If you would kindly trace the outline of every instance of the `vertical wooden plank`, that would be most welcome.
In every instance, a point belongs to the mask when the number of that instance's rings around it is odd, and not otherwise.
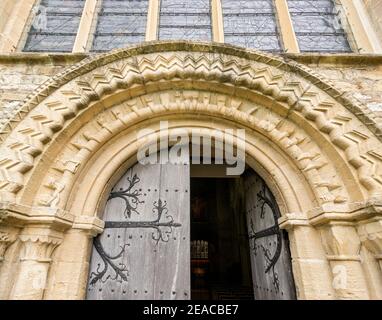
[[[255,299],[258,300],[288,300],[295,299],[296,297],[287,238],[283,231],[279,230],[277,220],[279,216],[279,212],[276,201],[263,180],[253,172],[252,172],[245,177],[246,202],[247,222],[250,241],[250,250]]]
[[[156,262],[155,275],[155,290],[154,299],[189,300],[191,295],[190,288],[190,169],[189,165],[175,164],[168,164],[161,167],[161,177],[160,196],[167,201],[168,215],[168,219],[172,219],[181,224],[181,228],[176,228],[170,236],[168,242],[160,242],[158,249],[158,257]]]
[[[156,254],[156,246],[152,239],[152,230],[137,227],[124,229],[124,236],[129,245],[126,256],[126,260],[129,270],[128,284],[125,284],[126,296],[121,299],[125,300],[143,300],[152,299],[152,295],[154,288],[154,274],[155,266],[154,262]],[[138,163],[133,169],[133,177],[135,173],[140,179],[136,189],[141,195],[141,199],[142,203],[138,205],[138,214],[132,215],[130,220],[140,222],[155,220],[155,216],[153,210],[153,204],[159,197],[160,165],[152,165],[144,166]]]
[[[94,242],[89,275],[88,299],[109,300],[186,299],[189,295],[189,166],[159,165],[145,165],[137,164],[126,173],[112,190],[111,197],[107,203],[103,218],[106,223],[104,232]]]

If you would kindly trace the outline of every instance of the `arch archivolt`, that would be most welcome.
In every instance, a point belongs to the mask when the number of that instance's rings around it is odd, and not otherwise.
[[[59,139],[60,134],[70,130],[69,126],[76,122],[81,125],[77,118],[84,113],[95,115],[90,110],[92,105],[107,108],[109,103],[113,103],[113,97],[108,101],[103,97],[114,92],[114,100],[139,97],[137,104],[130,107],[129,117],[136,118],[149,116],[151,106],[158,106],[158,102],[152,101],[154,95],[141,96],[147,92],[158,91],[173,87],[225,92],[230,99],[231,106],[225,108],[225,116],[240,121],[257,110],[244,110],[250,107],[250,103],[241,104],[241,97],[258,104],[259,100],[270,107],[266,110],[292,120],[304,129],[304,135],[296,139],[313,139],[340,160],[345,159],[336,170],[341,170],[346,162],[350,168],[343,171],[356,171],[355,178],[364,195],[357,194],[358,200],[380,194],[381,184],[380,162],[382,158],[377,137],[355,116],[332,96],[334,89],[327,85],[326,92],[317,86],[319,80],[309,81],[296,73],[285,71],[287,64],[281,60],[274,66],[276,58],[268,59],[268,63],[262,62],[266,57],[259,53],[256,61],[220,53],[190,52],[179,51],[152,53],[119,59],[94,69],[67,82],[46,97],[41,92],[35,97],[29,99],[19,112],[19,117],[23,116],[22,122],[12,118],[8,126],[15,126],[11,132],[3,131],[2,137],[2,174],[0,187],[9,200],[13,201],[25,185],[25,176],[35,165],[35,159],[45,152],[54,141]],[[228,104],[225,97],[216,95],[216,99],[223,99],[215,102],[216,106]],[[44,86],[53,90],[54,85],[48,83]],[[186,102],[178,109],[189,108]],[[210,99],[206,94],[207,104],[211,104]],[[297,149],[298,143],[288,149]],[[315,183],[322,184],[328,183],[323,181]],[[24,115],[27,108],[32,109]],[[256,117],[250,117],[253,123]],[[335,201],[341,201],[339,196]]]
[[[97,153],[110,155],[107,163],[113,160],[114,152],[109,146],[112,140],[123,140],[123,150],[130,146],[137,152],[136,137],[137,131],[141,128],[153,127],[158,130],[160,119],[168,119],[175,127],[196,128],[205,128],[211,131],[220,128],[246,128],[248,156],[254,159],[260,152],[266,155],[272,150],[273,154],[282,153],[284,160],[276,164],[268,154],[268,160],[272,165],[273,171],[282,163],[289,163],[289,169],[283,174],[287,178],[291,172],[301,172],[300,179],[303,184],[309,185],[305,193],[315,195],[303,204],[289,208],[286,212],[307,210],[324,203],[343,203],[349,200],[349,192],[338,176],[337,172],[331,161],[315,142],[290,120],[282,117],[271,110],[254,103],[220,94],[193,90],[168,90],[141,96],[109,108],[84,125],[69,139],[60,143],[66,146],[56,155],[49,154],[53,159],[57,159],[43,177],[39,176],[49,160],[42,158],[36,168],[36,175],[33,170],[28,179],[41,186],[39,190],[27,189],[21,193],[22,201],[32,206],[49,206],[54,200],[61,209],[71,211],[68,199],[71,188],[84,166],[89,166],[93,157],[98,158]],[[96,174],[90,169],[97,183],[101,180],[108,181],[109,177],[104,170],[99,169]],[[289,181],[290,186],[296,185],[296,181]],[[268,163],[264,161],[260,165],[265,168]],[[90,189],[80,193],[89,194]],[[258,140],[262,142],[262,148],[260,149]],[[295,204],[300,202],[295,196]],[[87,212],[92,206],[88,203]],[[60,186],[66,186],[61,191]],[[95,207],[93,213],[97,211]]]
[[[295,264],[294,273],[302,298],[346,298],[348,293],[332,289],[330,268],[339,260],[349,258],[349,268],[353,272],[360,269],[359,252],[361,242],[357,234],[356,221],[362,220],[362,240],[371,241],[366,228],[369,219],[380,217],[378,202],[382,194],[382,156],[381,129],[370,112],[334,88],[332,84],[305,67],[272,55],[225,46],[169,42],[143,45],[89,58],[49,80],[23,103],[0,131],[0,218],[10,225],[16,220],[21,243],[36,246],[36,257],[43,252],[50,257],[55,248],[60,246],[52,267],[57,271],[65,267],[61,262],[70,257],[74,273],[81,268],[80,283],[63,290],[58,287],[60,275],[50,281],[48,291],[34,290],[30,297],[58,297],[56,292],[67,292],[67,296],[83,298],[89,239],[102,230],[102,222],[98,217],[110,189],[127,168],[135,162],[138,148],[137,133],[142,128],[158,129],[160,120],[169,120],[170,129],[198,130],[209,136],[216,129],[246,129],[246,162],[263,177],[275,195],[283,215],[281,225],[290,231],[292,257]],[[350,295],[361,297],[377,296],[361,274],[349,289]],[[3,295],[26,298],[26,284],[19,283],[29,268],[22,266],[14,288]],[[36,225],[50,225],[51,233],[38,234]],[[85,245],[72,257],[73,245],[82,241]],[[350,236],[355,245],[350,248],[343,245]],[[154,143],[157,137],[147,136]],[[40,251],[37,246],[50,249]]]

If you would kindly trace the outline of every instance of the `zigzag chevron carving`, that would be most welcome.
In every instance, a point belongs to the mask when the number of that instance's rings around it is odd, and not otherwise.
[[[83,110],[90,107],[92,101],[98,101],[108,94],[124,89],[132,99],[148,92],[161,91],[173,87],[221,92],[239,99],[228,108],[224,108],[225,116],[239,120],[253,126],[255,121],[261,121],[263,127],[284,150],[300,161],[299,167],[310,176],[317,171],[325,171],[327,163],[318,157],[302,156],[303,152],[295,151],[312,136],[322,136],[322,141],[316,144],[323,145],[325,141],[338,151],[357,172],[359,181],[371,195],[381,194],[381,132],[372,115],[362,106],[353,102],[344,94],[336,90],[331,83],[323,80],[306,67],[267,54],[217,46],[192,45],[186,43],[166,44],[174,50],[167,52],[165,43],[118,51],[85,60],[48,81],[26,100],[0,132],[0,189],[7,194],[4,198],[11,199],[24,185],[23,175],[33,168],[35,158],[45,151],[50,142]],[[258,111],[255,106],[248,110],[241,110],[240,97],[255,101],[260,96],[268,99],[271,108],[280,116],[310,130],[304,137],[297,137],[290,133],[276,131],[280,124],[255,118]],[[191,102],[179,96],[179,111],[194,104],[196,109],[201,108],[200,103]],[[338,183],[315,181],[316,186],[337,191]],[[143,114],[132,106],[131,113],[137,118],[145,118],[149,113]],[[329,196],[324,201],[343,202],[342,195]],[[218,114],[219,102],[208,111]],[[152,102],[146,101],[147,105],[159,110]],[[91,135],[84,138],[97,141],[97,137]],[[72,142],[81,149],[83,143]],[[111,133],[110,125],[102,128]],[[172,106],[162,105],[161,110]]]
[[[77,164],[76,168],[86,163],[94,152],[117,133],[132,126],[136,120],[141,119],[132,117],[131,114],[141,114],[145,113],[147,117],[180,111],[186,114],[195,112],[209,114],[226,118],[241,123],[250,123],[253,128],[261,133],[276,144],[288,154],[290,158],[295,159],[298,166],[313,185],[317,197],[321,203],[343,203],[348,199],[346,191],[342,183],[336,176],[336,170],[326,157],[320,154],[318,145],[303,136],[303,131],[288,120],[261,106],[256,106],[248,102],[227,96],[199,91],[183,91],[166,91],[159,94],[146,95],[134,100],[124,102],[105,111],[82,128],[75,137],[74,150],[69,147],[62,151],[60,158],[71,159],[70,162]],[[62,174],[74,171],[62,166],[63,160],[52,170],[59,171],[66,185],[70,186],[73,182],[69,176]],[[232,103],[237,108],[232,108]],[[124,110],[127,106],[129,110]]]

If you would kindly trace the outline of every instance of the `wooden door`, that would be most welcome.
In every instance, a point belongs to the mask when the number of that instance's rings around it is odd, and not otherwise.
[[[256,300],[289,300],[296,299],[295,287],[292,273],[291,260],[287,235],[284,231],[279,229],[278,220],[280,213],[276,202],[271,192],[261,178],[250,169],[245,176],[245,190],[247,222],[250,245],[250,249],[252,273],[252,278],[254,286],[254,294]]]
[[[128,171],[116,185],[110,195],[104,213],[105,229],[103,233],[95,238],[90,266],[87,297],[89,299],[147,300],[177,299],[186,300],[190,298],[190,228],[189,221],[190,199],[190,180],[189,165],[145,165],[137,164]]]

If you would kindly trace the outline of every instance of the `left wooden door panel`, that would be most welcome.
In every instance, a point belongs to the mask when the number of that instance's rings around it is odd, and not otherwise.
[[[112,299],[123,300],[160,300],[167,299],[186,300],[190,298],[190,196],[190,172],[189,165],[166,164],[162,165],[147,165],[135,164],[122,178],[113,189],[108,200],[104,213],[105,229],[103,233],[94,240],[93,250],[91,259],[87,295],[87,299],[108,300]]]

